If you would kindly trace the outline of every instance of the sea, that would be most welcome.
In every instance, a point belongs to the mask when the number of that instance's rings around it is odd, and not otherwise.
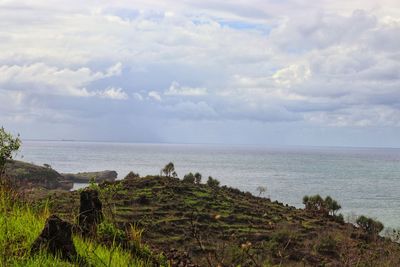
[[[391,228],[400,228],[400,149],[392,148],[306,147],[295,146],[275,147],[244,145],[163,144],[91,142],[63,141],[23,141],[22,149],[15,158],[40,165],[49,164],[60,173],[73,173],[89,171],[114,170],[118,172],[118,179],[123,179],[126,174],[131,171],[144,175],[157,175],[168,162],[173,162],[179,178],[190,172],[200,172],[205,181],[209,175],[219,180],[221,184],[237,188],[258,195],[257,187],[262,186],[268,189],[261,195],[299,208],[303,207],[302,196],[318,194],[324,197],[329,195],[338,201],[342,207],[341,212],[347,220],[352,221],[359,215],[366,215],[379,220]],[[86,184],[75,184],[74,189],[84,187]]]

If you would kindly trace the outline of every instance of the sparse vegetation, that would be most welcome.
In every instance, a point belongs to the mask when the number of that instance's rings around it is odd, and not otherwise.
[[[213,188],[215,188],[219,187],[220,183],[218,180],[213,178],[214,177],[209,176],[207,181],[207,185]]]
[[[258,193],[259,191],[259,196],[260,196],[266,192],[267,192],[267,187],[263,186],[258,186],[257,189]]]
[[[181,180],[172,178],[177,176],[173,163],[169,162],[162,171],[165,176],[149,176],[141,179],[138,174],[130,173],[125,180],[98,184],[93,181],[90,186],[100,193],[106,219],[98,225],[95,235],[84,239],[75,234],[74,243],[79,254],[89,266],[176,266],[171,263],[178,258],[178,250],[186,255],[191,255],[194,261],[202,266],[296,266],[300,264],[306,266],[319,264],[337,266],[399,266],[400,245],[376,237],[384,227],[380,222],[361,215],[357,220],[358,228],[350,224],[344,224],[342,215],[336,215],[341,206],[329,196],[324,199],[319,195],[303,197],[306,210],[298,209],[268,199],[256,197],[250,193],[220,185],[220,181],[209,176],[206,184],[201,184],[201,173],[189,173]],[[30,246],[41,230],[45,220],[51,212],[56,212],[67,221],[74,222],[79,201],[79,192],[56,191],[37,198],[34,203],[26,203],[20,200],[18,194],[9,194],[3,185],[0,197],[0,258],[2,266],[74,266],[74,263],[65,262],[42,251],[34,256],[30,252]],[[259,196],[266,192],[266,187],[258,187]],[[168,263],[165,256],[157,253],[165,251],[172,262]],[[145,243],[159,249],[154,254]]]
[[[184,182],[189,183],[195,183],[195,178],[194,174],[190,172],[191,173],[189,173],[185,175],[184,174],[183,180]]]
[[[357,225],[372,237],[376,236],[383,230],[384,226],[380,221],[379,221],[362,215],[358,217],[356,221]]]

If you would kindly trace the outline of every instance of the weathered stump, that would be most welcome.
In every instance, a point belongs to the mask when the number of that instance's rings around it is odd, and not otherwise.
[[[46,221],[44,228],[41,233],[34,242],[31,248],[31,253],[37,253],[42,249],[46,250],[53,255],[59,257],[64,260],[73,261],[77,260],[78,256],[72,238],[72,224],[62,220],[56,215],[51,215]]]
[[[84,189],[80,194],[80,207],[78,219],[78,224],[81,230],[83,236],[89,236],[95,234],[97,225],[102,222],[103,218],[102,208],[102,204],[98,196],[98,191],[91,189]]]

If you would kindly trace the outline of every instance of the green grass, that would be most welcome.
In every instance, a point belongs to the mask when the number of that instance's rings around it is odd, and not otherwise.
[[[45,208],[38,212],[34,212],[27,204],[13,200],[9,193],[0,189],[0,266],[75,266],[74,264],[63,261],[43,251],[35,255],[31,255],[30,250],[31,245],[43,229],[46,219],[49,215],[48,209]],[[151,264],[138,258],[132,257],[130,253],[123,250],[119,245],[114,245],[107,247],[90,240],[84,240],[78,236],[74,236],[74,241],[78,254],[82,257],[92,266],[148,266]]]

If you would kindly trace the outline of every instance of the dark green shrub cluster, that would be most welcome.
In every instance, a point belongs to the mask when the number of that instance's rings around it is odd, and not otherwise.
[[[384,226],[380,221],[379,221],[362,215],[358,217],[356,221],[356,224],[367,233],[372,236],[376,236],[377,235],[383,230]]]
[[[220,184],[220,182],[216,179],[215,179],[210,176],[209,176],[207,181],[207,185],[214,188],[218,187]]]
[[[184,174],[183,181],[183,182],[190,183],[195,183],[195,179],[194,174],[190,172],[191,173],[189,173],[185,175]]]
[[[341,205],[339,205],[337,201],[328,196],[324,199],[319,195],[309,196],[307,195],[303,197],[303,205],[304,203],[306,209],[309,210],[319,212],[323,214],[335,216],[337,211],[341,209]]]
[[[138,178],[141,176],[137,173],[135,173],[131,171],[132,172],[130,172],[126,175],[124,179],[133,179]]]
[[[191,171],[190,173],[186,174],[183,179],[184,182],[191,183],[199,184],[201,183],[202,175],[198,172],[197,171],[194,175]]]

